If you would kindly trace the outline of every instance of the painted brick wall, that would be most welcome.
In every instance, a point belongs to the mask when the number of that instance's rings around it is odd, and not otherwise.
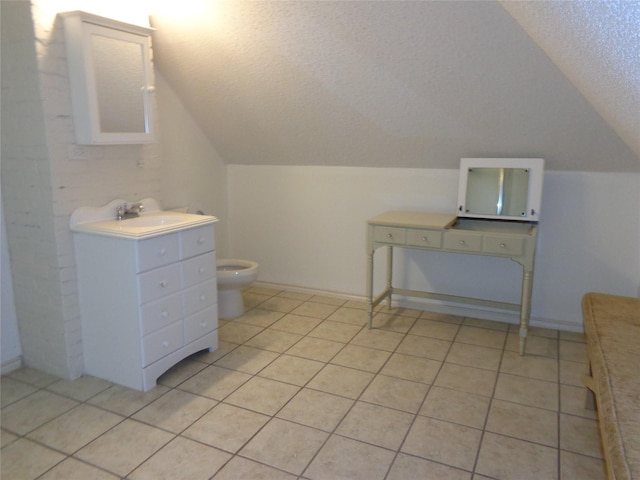
[[[2,190],[16,301],[16,308],[25,364],[65,378],[75,378],[82,373],[83,367],[77,279],[72,237],[68,225],[71,213],[80,206],[104,204],[116,198],[132,201],[147,197],[157,197],[160,191],[160,164],[157,145],[95,146],[79,146],[75,144],[63,25],[44,0],[30,2],[2,2]]]

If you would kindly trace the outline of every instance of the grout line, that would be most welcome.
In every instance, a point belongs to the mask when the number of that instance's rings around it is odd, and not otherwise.
[[[403,438],[398,447],[393,459],[388,467],[387,471],[384,478],[386,479],[390,473],[397,458],[400,453],[404,453],[402,449],[406,443],[407,439],[417,420],[420,416],[420,413],[431,391],[438,376],[442,370],[446,359],[453,346],[453,342],[460,330],[461,324],[457,324],[455,334],[450,342],[449,347],[442,360],[434,376],[432,381],[428,386],[427,390]],[[418,317],[414,322],[403,338],[403,342],[407,338],[413,328],[421,317]],[[397,348],[402,344],[402,340],[396,347],[394,354],[397,350]]]
[[[366,331],[366,323],[360,327],[354,335],[347,341],[339,341],[310,336],[314,329],[328,321],[357,326],[352,323],[328,319],[342,308],[355,310],[346,299],[339,305],[315,301],[313,296],[305,300],[297,298],[289,298],[283,295],[284,290],[278,290],[267,295],[263,292],[252,292],[258,295],[265,296],[264,300],[248,308],[247,312],[254,310],[261,309],[267,312],[282,314],[267,326],[237,322],[240,324],[249,325],[260,329],[256,333],[243,340],[240,344],[224,341],[233,346],[229,351],[212,360],[191,360],[203,364],[202,368],[183,377],[179,376],[175,385],[162,385],[167,390],[154,399],[131,412],[126,415],[88,402],[114,387],[115,383],[83,400],[79,400],[68,395],[57,392],[49,389],[57,382],[54,381],[43,386],[38,386],[17,378],[12,378],[10,374],[6,376],[17,382],[34,387],[35,391],[4,406],[3,409],[20,401],[42,390],[46,392],[68,398],[78,403],[78,404],[35,428],[23,435],[15,434],[18,439],[23,438],[36,443],[41,443],[27,438],[28,434],[83,405],[97,408],[122,417],[120,421],[81,447],[71,454],[60,452],[52,447],[42,444],[46,448],[64,455],[63,460],[39,475],[44,475],[62,462],[69,458],[73,458],[86,464],[106,472],[104,468],[89,463],[73,456],[80,450],[115,428],[126,420],[131,420],[163,431],[173,435],[170,439],[131,470],[127,475],[132,473],[169,444],[179,438],[188,439],[230,455],[227,461],[220,465],[217,471],[213,474],[212,479],[235,458],[247,458],[239,453],[268,425],[275,419],[314,429],[328,435],[320,447],[316,450],[300,473],[293,475],[300,479],[307,478],[303,476],[327,443],[333,436],[337,436],[393,452],[393,458],[386,469],[385,478],[388,477],[399,455],[403,454],[472,473],[476,471],[489,417],[494,400],[498,381],[505,358],[506,352],[512,352],[506,349],[510,333],[510,329],[505,330],[497,329],[482,325],[466,324],[464,319],[459,323],[441,322],[456,325],[455,334],[451,340],[445,340],[427,336],[412,334],[411,332],[421,319],[436,322],[440,320],[426,317],[421,314],[417,317],[412,316],[405,316],[399,313],[384,311],[384,307],[376,311],[376,316],[381,313],[389,314],[413,319],[406,331],[397,331],[380,327],[380,331],[403,335],[392,350],[384,350],[376,346],[354,343],[354,340]],[[463,326],[471,327],[505,333],[499,362],[495,370],[496,376],[484,421],[481,429],[447,420],[442,421],[482,431],[471,472],[458,466],[446,464],[436,460],[428,459],[401,451],[423,408],[445,363],[455,363],[447,362],[447,358],[455,344],[464,345],[473,345],[486,348],[495,348],[482,345],[468,344],[456,340]],[[221,404],[230,405],[225,402],[228,398],[256,377],[294,386],[298,390],[272,414],[266,415],[269,419],[263,425],[234,452],[230,452],[204,442],[183,436],[186,431]],[[362,399],[363,395],[379,376],[389,376],[382,373],[394,355],[399,354],[398,349],[405,339],[411,335],[444,341],[448,342],[447,351],[441,360],[429,359],[441,363],[429,384],[390,375],[389,377],[409,382],[413,382],[427,386],[425,393],[415,413],[409,412],[384,405],[380,405]],[[359,402],[401,412],[411,414],[412,419],[397,448],[393,449],[337,433],[338,429]],[[305,381],[303,385],[292,384],[279,379],[269,379],[259,374],[283,356],[296,345],[306,338],[318,339],[341,344],[341,347],[326,360],[320,360],[294,355],[295,357],[322,363],[322,367]],[[352,401],[349,407],[329,432],[297,422],[278,417],[277,415],[293,401],[304,389],[314,390],[329,395],[335,395]],[[177,391],[204,398],[216,403],[199,415],[177,433],[156,425],[132,418],[134,415],[157,402],[173,391]],[[250,347],[276,354],[274,358],[260,367],[254,374],[221,366],[216,363],[238,350],[237,349],[248,342],[268,330],[275,332],[299,335],[299,339],[282,351],[275,351],[267,350],[263,347]],[[274,298],[289,300],[300,303],[294,310],[305,304],[316,304],[334,307],[332,312],[324,318],[313,317],[306,315],[301,316],[320,320],[316,326],[304,334],[273,328],[274,325],[293,312],[281,312],[262,308],[259,306]],[[367,373],[372,376],[355,399],[334,393],[312,388],[308,385],[329,365],[332,365]],[[181,389],[180,386],[212,366],[223,369],[248,375],[248,379],[226,394],[219,400],[200,394]],[[350,365],[341,365],[330,363],[349,346],[355,346],[363,348],[383,351],[389,354],[379,368],[374,372]],[[557,471],[559,480],[561,473],[560,422],[562,412],[561,375],[560,366],[561,362],[560,353],[561,339],[558,333],[554,339],[556,354],[554,358],[557,366],[556,383],[558,389],[557,428]],[[521,441],[551,448],[547,445],[508,435],[502,435]],[[261,461],[249,460],[285,473],[282,469]],[[222,329],[234,320],[220,324],[218,329]],[[401,354],[418,358],[428,358],[405,353]],[[533,378],[515,373],[511,375],[527,378]],[[254,412],[247,407],[233,406]],[[575,340],[572,338],[563,340],[569,342]],[[574,452],[577,454],[590,456],[583,453]],[[264,416],[263,412],[255,412]],[[535,379],[543,382],[547,380]],[[584,418],[578,414],[574,416]],[[543,356],[541,358],[552,358]],[[495,371],[490,369],[484,369],[490,371]],[[428,416],[424,418],[433,418]]]
[[[557,468],[557,476],[558,480],[562,480],[561,450],[562,446],[561,441],[561,415],[562,407],[560,374],[560,334],[558,333],[556,342],[558,355],[556,360],[557,370],[558,400],[557,425]]]
[[[488,420],[490,415],[494,400],[501,369],[504,359],[508,338],[508,331],[504,338],[502,352],[497,366],[495,379],[489,402],[485,416],[475,457],[472,469],[473,476],[475,475],[477,469],[481,451],[487,429]]]

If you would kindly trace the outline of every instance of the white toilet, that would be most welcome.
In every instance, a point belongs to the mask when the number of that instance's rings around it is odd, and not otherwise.
[[[218,317],[224,320],[236,318],[240,316],[244,313],[244,305],[242,297],[242,289],[257,279],[259,265],[255,262],[237,259],[217,259]]]

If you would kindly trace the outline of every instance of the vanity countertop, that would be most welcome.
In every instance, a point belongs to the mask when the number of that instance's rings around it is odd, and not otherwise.
[[[524,235],[531,235],[535,224],[528,222],[520,222],[500,220],[468,219],[451,214],[429,212],[409,211],[388,211],[368,220],[368,225],[441,230],[454,230],[475,231],[487,233],[500,233]]]
[[[209,224],[217,222],[217,218],[212,216],[194,215],[192,214],[166,211],[143,214],[138,217],[124,220],[110,220],[91,223],[78,224],[72,227],[72,231],[99,235],[133,239],[143,239]]]
[[[427,228],[442,229],[448,228],[455,223],[457,216],[453,214],[411,211],[388,211],[368,220],[368,224],[375,225],[400,226],[405,227]]]
[[[144,211],[137,217],[121,220],[114,219],[117,206],[126,205],[125,200],[117,199],[101,207],[81,207],[75,210],[71,216],[70,223],[70,229],[75,232],[137,240],[143,239],[214,223],[219,220],[214,216],[190,214],[177,211],[166,211],[162,210],[159,203],[150,197],[138,202],[144,206]]]

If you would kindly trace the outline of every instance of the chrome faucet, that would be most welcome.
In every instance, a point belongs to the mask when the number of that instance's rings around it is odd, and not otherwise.
[[[144,210],[144,205],[140,202],[136,202],[127,209],[127,204],[121,205],[116,208],[116,219],[121,220],[138,217],[140,213]]]

